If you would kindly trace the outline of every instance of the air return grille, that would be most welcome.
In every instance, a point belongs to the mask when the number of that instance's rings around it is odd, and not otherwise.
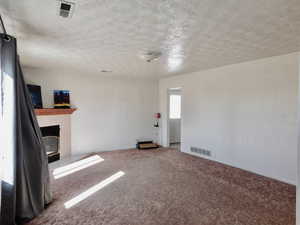
[[[59,1],[59,15],[62,17],[67,18],[71,17],[73,13],[74,7],[75,6],[74,3],[65,1]]]
[[[211,157],[212,155],[210,150],[203,149],[203,148],[192,147],[190,148],[191,152],[198,153],[196,154],[202,155],[207,157]]]

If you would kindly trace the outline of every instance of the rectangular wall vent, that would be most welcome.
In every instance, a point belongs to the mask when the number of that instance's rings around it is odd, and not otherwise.
[[[211,151],[206,149],[194,147],[192,147],[190,148],[191,152],[192,152],[205,156],[210,157],[212,156]]]
[[[74,3],[65,1],[64,0],[60,0],[62,1],[59,1],[59,14],[61,17],[68,18],[72,16],[74,9],[74,5],[75,7]]]

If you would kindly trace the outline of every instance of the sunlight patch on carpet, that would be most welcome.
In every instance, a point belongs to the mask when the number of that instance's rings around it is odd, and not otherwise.
[[[57,179],[61,178],[68,175],[86,168],[101,162],[105,160],[104,159],[97,155],[95,155],[78,161],[56,169],[53,172],[54,178]]]
[[[109,184],[113,182],[121,177],[126,174],[122,171],[120,171],[109,177],[97,184],[93,186],[87,190],[78,195],[72,199],[64,203],[65,208],[68,209],[82,201],[90,196],[103,188]]]

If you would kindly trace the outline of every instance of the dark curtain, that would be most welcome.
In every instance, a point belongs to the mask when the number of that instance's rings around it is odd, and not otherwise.
[[[1,35],[0,45],[1,65],[1,77],[2,117],[5,123],[4,132],[6,128],[5,139],[10,139],[12,142],[7,142],[2,152],[3,158],[2,171],[3,169],[3,178],[1,184],[2,189],[1,194],[1,225],[14,225],[33,218],[39,214],[44,210],[46,204],[50,203],[51,197],[49,179],[48,161],[47,156],[42,140],[41,132],[37,122],[30,96],[25,83],[22,71],[16,50],[16,39],[10,36],[8,40],[6,35]]]

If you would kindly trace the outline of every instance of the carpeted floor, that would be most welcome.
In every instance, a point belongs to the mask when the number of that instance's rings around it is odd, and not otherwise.
[[[134,150],[107,152],[98,154],[105,160],[92,166],[53,181],[54,202],[48,207],[42,215],[28,223],[28,225],[168,225],[295,225],[295,207],[296,195],[295,187],[241,170],[172,150],[168,149],[143,151]],[[115,180],[69,209],[65,208],[64,203],[70,200],[119,171],[123,171],[124,175]]]

